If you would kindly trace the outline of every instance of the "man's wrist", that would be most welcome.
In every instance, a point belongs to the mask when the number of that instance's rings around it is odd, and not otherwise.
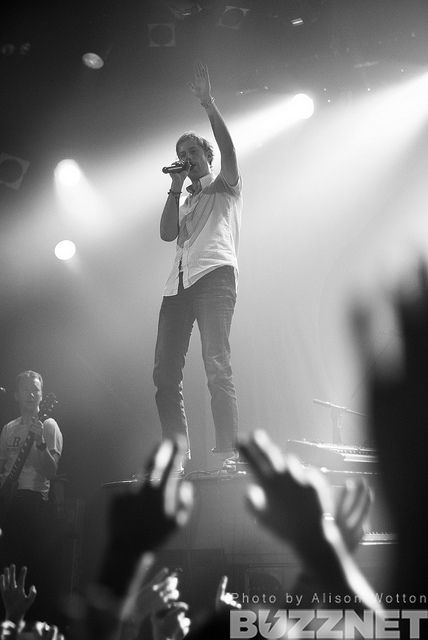
[[[182,191],[175,191],[171,189],[171,190],[168,191],[168,198],[172,197],[172,199],[173,197],[178,208],[179,207],[181,192]]]
[[[201,100],[200,102],[201,106],[205,108],[205,109],[210,107],[214,104],[215,100],[213,96],[208,96],[210,97]]]
[[[302,534],[296,542],[296,548],[308,573],[316,577],[318,582],[328,581],[331,587],[339,590],[346,582],[344,570],[340,555],[336,545],[331,539],[331,535],[326,535],[324,521],[320,527],[315,528]],[[313,539],[317,539],[317,545],[313,544]],[[336,526],[332,522],[331,529]],[[337,535],[340,536],[340,532],[336,531]]]

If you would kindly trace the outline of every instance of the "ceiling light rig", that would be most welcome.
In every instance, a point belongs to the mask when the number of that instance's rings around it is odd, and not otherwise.
[[[104,61],[102,57],[94,52],[88,52],[82,55],[82,60],[83,64],[90,69],[97,70],[101,69],[104,65]]]
[[[92,71],[98,71],[106,65],[113,48],[113,45],[116,40],[116,33],[114,27],[114,17],[107,12],[96,16],[90,14],[85,16],[80,33],[79,46],[81,53],[81,61],[83,65]]]
[[[226,5],[226,6],[223,12],[220,16],[216,26],[219,26],[225,28],[236,30],[240,29],[250,9],[231,5]]]
[[[12,189],[17,190],[19,189],[26,173],[30,165],[29,161],[9,154],[5,152],[0,152],[0,183]]]
[[[96,71],[102,69],[106,63],[113,47],[111,36],[105,33],[92,33],[87,39],[86,44],[82,46],[83,53],[81,59],[83,64],[89,69]]]
[[[30,42],[27,41],[17,44],[10,42],[6,42],[0,45],[0,52],[3,57],[19,56],[23,57],[29,54],[31,50],[32,46]]]
[[[290,20],[292,26],[295,27],[301,27],[304,25],[304,21],[302,17],[295,17]]]
[[[149,40],[148,45],[150,47],[167,47],[171,48],[176,46],[175,24],[171,22],[151,23],[147,24],[148,30],[148,36]]]
[[[192,2],[187,0],[168,0],[166,4],[171,12],[177,20],[182,20],[186,18],[194,16],[201,12],[202,8],[200,4],[196,2]]]

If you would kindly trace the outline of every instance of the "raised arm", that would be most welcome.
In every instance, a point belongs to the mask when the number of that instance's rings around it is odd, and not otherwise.
[[[211,124],[214,136],[220,151],[221,157],[221,171],[229,184],[234,186],[237,182],[239,177],[239,173],[235,148],[230,134],[219,110],[216,105],[211,93],[211,85],[207,66],[199,62],[195,64],[194,73],[194,81],[188,84],[192,92],[199,100],[205,109]]]

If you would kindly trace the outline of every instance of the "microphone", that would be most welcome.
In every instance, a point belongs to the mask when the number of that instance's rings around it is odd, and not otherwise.
[[[190,165],[189,161],[184,161],[186,162],[176,162],[169,166],[167,166],[162,168],[162,172],[165,174],[170,174],[179,173],[188,169]]]

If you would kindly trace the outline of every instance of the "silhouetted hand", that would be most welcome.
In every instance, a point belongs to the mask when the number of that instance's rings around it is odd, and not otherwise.
[[[395,321],[396,331],[392,336],[389,351],[376,356],[380,352],[376,347],[376,333],[373,329],[373,320],[378,312],[377,306],[359,302],[352,314],[354,333],[363,365],[363,374],[367,381],[367,398],[370,432],[379,456],[382,483],[391,521],[391,530],[398,534],[397,565],[393,588],[424,592],[426,584],[426,537],[428,532],[425,514],[428,497],[428,484],[426,480],[426,454],[428,446],[428,274],[426,265],[421,264],[409,274],[406,282],[392,292],[385,292],[383,302],[387,301]]]
[[[166,440],[159,445],[149,460],[146,471],[146,479],[137,490],[116,497],[111,505],[108,528],[108,544],[101,573],[101,584],[113,590],[116,595],[123,596],[139,559],[143,553],[152,551],[160,547],[176,529],[186,524],[189,518],[193,503],[192,485],[179,479],[174,472],[184,451],[185,445],[184,440],[177,442]]]
[[[247,460],[259,485],[250,487],[248,498],[249,508],[261,522],[284,541],[288,542],[304,554],[313,552],[312,548],[317,546],[319,538],[323,536],[322,528],[323,510],[321,493],[331,491],[321,473],[313,468],[305,468],[292,456],[285,457],[264,431],[257,431],[248,441],[239,443],[240,452]]]
[[[234,599],[232,593],[226,591],[228,580],[228,576],[223,576],[220,581],[217,590],[216,594],[215,609],[218,612],[222,612],[223,610],[236,609],[241,609],[241,604]]]
[[[16,578],[16,568],[13,563],[9,567],[5,567],[3,574],[0,577],[0,591],[5,610],[6,619],[18,624],[23,621],[26,613],[33,603],[37,594],[35,586],[32,585],[27,594],[25,588],[25,583],[27,572],[27,567],[23,566]]]
[[[183,481],[174,474],[174,470],[184,451],[184,446],[169,440],[164,440],[156,450],[150,459],[147,466],[146,479],[136,492],[130,492],[117,497],[112,502],[109,521],[109,536],[113,546],[119,545],[140,553],[157,549],[178,528],[187,523],[193,503],[192,485]]]
[[[335,589],[337,593],[355,593],[368,608],[379,609],[379,604],[372,590],[353,561],[346,547],[339,528],[336,524],[333,513],[325,511],[325,505],[332,505],[332,490],[321,472],[313,467],[304,467],[294,458],[290,456],[285,457],[265,432],[257,431],[248,441],[239,443],[239,450],[247,460],[259,485],[250,487],[248,497],[249,506],[254,515],[267,527],[284,541],[290,543],[297,551],[307,572],[314,577],[318,584],[330,589]]]
[[[189,632],[191,621],[187,616],[188,608],[187,603],[181,602],[176,602],[167,608],[151,616],[153,636],[153,640],[182,640]]]
[[[372,501],[372,496],[369,488],[363,480],[350,480],[341,488],[335,509],[335,520],[344,541],[349,551],[354,552],[362,538],[364,533],[364,526]]]
[[[146,556],[152,556],[152,554],[145,554],[140,564],[140,568],[134,578],[121,611],[122,627],[121,639],[124,638],[136,637],[139,629],[143,621],[147,616],[156,614],[174,605],[179,600],[178,578],[175,573],[166,568],[161,569],[150,581],[145,582],[147,563]]]
[[[18,635],[18,638],[24,640],[65,640],[64,635],[60,633],[58,627],[54,625],[50,625],[44,622],[36,622],[33,626],[31,630],[25,629],[22,633]]]
[[[16,624],[8,620],[5,620],[0,623],[0,640],[16,640],[18,632],[18,629]]]

